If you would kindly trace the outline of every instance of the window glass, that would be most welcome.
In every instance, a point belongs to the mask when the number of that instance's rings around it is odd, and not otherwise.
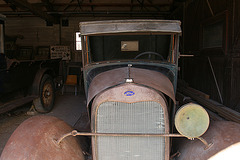
[[[82,50],[81,37],[81,36],[80,32],[76,32],[76,50]]]
[[[103,61],[115,60],[134,59],[157,60],[166,61],[168,57],[170,52],[174,49],[174,44],[171,44],[171,35],[133,35],[127,34],[129,35],[99,36],[90,36],[89,39],[90,40],[89,47],[89,52],[91,53],[91,57],[94,62]]]

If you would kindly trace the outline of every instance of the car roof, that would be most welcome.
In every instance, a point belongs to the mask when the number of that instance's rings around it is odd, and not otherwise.
[[[80,22],[79,25],[81,35],[93,35],[106,34],[135,33],[181,33],[181,22],[177,20],[141,20],[137,19],[139,20],[110,20],[100,21]]]

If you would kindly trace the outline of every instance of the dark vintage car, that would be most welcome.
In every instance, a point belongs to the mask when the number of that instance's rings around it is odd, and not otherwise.
[[[21,59],[20,55],[17,55],[19,59],[12,57],[5,52],[4,46],[5,39],[4,30],[5,16],[0,14],[0,113],[3,113],[27,103],[33,101],[36,110],[43,113],[48,112],[53,108],[55,95],[55,83],[54,79],[59,75],[59,69],[60,59],[52,59],[48,58],[39,60],[33,59]]]
[[[216,128],[220,126],[226,129],[230,124],[229,132],[225,129],[224,134],[239,130],[239,125],[228,122],[215,124],[213,128],[206,132],[210,122],[208,114],[205,109],[199,105],[191,103],[178,108],[175,99],[177,81],[179,50],[179,38],[181,34],[180,21],[154,20],[117,20],[115,21],[107,21],[85,22],[80,23],[80,29],[82,41],[84,83],[87,101],[87,107],[89,118],[91,131],[86,133],[75,130],[64,122],[54,117],[44,116],[36,116],[22,123],[13,134],[6,145],[1,156],[1,160],[20,159],[75,159],[83,160],[84,157],[81,145],[74,136],[80,135],[85,136],[90,136],[91,144],[88,159],[99,160],[166,160],[175,158],[192,160],[197,159],[207,159],[214,155],[221,150],[221,146],[225,146],[237,142],[239,136],[228,136],[228,142],[221,142],[223,131]],[[186,142],[179,143],[175,140],[185,136]],[[213,133],[218,131],[218,138],[215,139]]]

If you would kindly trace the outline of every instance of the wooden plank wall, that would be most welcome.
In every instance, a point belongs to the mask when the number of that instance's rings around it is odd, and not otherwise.
[[[230,100],[231,100],[230,103],[231,101],[231,106],[233,106],[233,108],[239,112],[240,112],[240,94],[239,96],[240,88],[240,57],[235,57],[237,58],[233,58],[232,67],[233,69],[232,74],[233,72],[232,77],[232,88],[231,95],[233,95]]]
[[[233,109],[240,111],[240,97],[238,93],[240,90],[240,83],[239,85],[240,77],[240,1],[235,0],[196,0],[194,1],[189,1],[184,4],[182,8],[184,22],[183,23],[183,36],[184,42],[182,51],[186,54],[193,54],[194,58],[181,58],[180,63],[181,70],[180,77],[189,83],[192,87],[209,94],[211,98],[221,103],[208,60],[208,56],[210,58],[216,77],[223,100],[223,104]],[[224,20],[224,27],[222,48],[203,49],[203,45],[202,30],[204,25],[213,23],[219,20]],[[207,1],[210,3],[210,8],[207,2]]]

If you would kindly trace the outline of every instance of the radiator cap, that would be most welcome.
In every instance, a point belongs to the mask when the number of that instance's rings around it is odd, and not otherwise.
[[[179,133],[186,137],[190,139],[197,138],[204,134],[207,130],[209,126],[209,122],[210,122],[208,113],[207,112],[203,107],[197,104],[191,103],[187,103],[189,104],[184,105],[179,109],[178,110],[175,116],[175,126]]]

